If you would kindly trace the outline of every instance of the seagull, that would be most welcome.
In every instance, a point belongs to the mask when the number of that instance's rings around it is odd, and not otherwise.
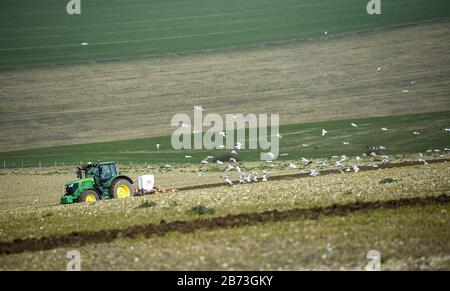
[[[420,132],[415,131],[414,130],[413,135],[420,135]]]
[[[310,145],[305,143],[300,146],[304,147],[309,147]]]
[[[224,137],[226,137],[226,133],[222,131],[218,133],[220,134],[218,135],[220,135]]]
[[[275,135],[280,139],[282,139],[282,136],[278,133]]]
[[[235,149],[240,150],[242,148],[243,144],[242,144],[238,142],[239,143],[236,143]]]
[[[415,81],[411,81],[410,84],[413,85],[417,82],[414,80]]]
[[[350,142],[345,141],[343,142],[342,143],[342,144],[347,145],[351,144],[350,143]]]
[[[200,132],[196,130],[195,131],[194,129],[193,134],[198,134]]]
[[[427,161],[421,158],[422,159],[418,159],[419,162],[423,162],[425,166],[426,165],[429,163]]]
[[[86,42],[81,43],[82,46],[85,46],[90,45]]]
[[[237,155],[238,154],[234,149],[233,151],[232,149],[231,154],[233,154]]]
[[[188,159],[192,158],[193,157],[189,155],[185,155],[185,158]]]
[[[194,106],[194,109],[197,111],[206,111],[201,107],[203,106]]]
[[[225,145],[219,145],[218,144],[217,149],[224,149],[225,147]]]
[[[326,31],[323,33],[326,35],[329,33]]]
[[[181,121],[180,123],[181,127],[185,128],[189,128],[189,125],[184,123],[184,122]]]
[[[245,181],[248,183],[251,183],[252,181],[252,173],[250,173],[245,177]]]
[[[282,157],[286,156],[290,156],[289,155],[288,153],[283,153],[279,155]]]
[[[245,173],[240,172],[239,175],[239,183],[246,183],[245,178]]]
[[[380,129],[383,131],[388,131],[388,129],[384,127]]]
[[[223,163],[223,161],[219,160],[217,160],[216,163],[222,165]]]
[[[354,123],[351,123],[351,126],[357,128],[358,128],[358,125]]]
[[[323,129],[322,128],[321,135],[324,136],[329,132],[327,130]]]
[[[307,164],[311,164],[312,162],[312,161],[307,159],[303,157],[301,157],[301,161]]]
[[[343,165],[341,161],[336,161],[335,164],[336,166],[343,167]]]
[[[353,165],[353,169],[356,173],[360,171],[359,167],[357,165]]]
[[[229,158],[229,161],[233,163],[237,163],[237,161],[233,158]]]
[[[357,155],[355,159],[358,161],[360,161],[362,159],[358,156]]]
[[[160,148],[161,144],[156,144],[156,147],[159,152]]]
[[[377,71],[381,71],[382,69],[382,67],[378,67],[377,70]]]
[[[381,150],[385,150],[387,148],[383,146],[379,146],[380,151]]]
[[[288,167],[292,169],[296,169],[297,167],[294,163],[290,163],[289,162]]]
[[[310,174],[310,176],[316,177],[317,176],[320,174],[319,171],[315,170],[316,169],[311,169]]]
[[[444,128],[443,131],[448,132],[450,132],[450,128]]]
[[[252,179],[254,182],[258,182],[258,173],[256,172],[252,172]]]
[[[242,173],[242,172],[239,166],[237,164],[235,167],[238,173]]]
[[[264,170],[262,177],[262,182],[268,182],[269,172],[265,171]]]
[[[209,163],[208,160],[214,158],[212,156],[208,156],[203,160],[200,162],[203,164],[208,164]]]
[[[230,179],[227,174],[224,174],[223,176],[224,180],[229,186],[233,186],[233,183]]]
[[[406,89],[405,89],[401,91],[403,92],[401,93],[408,93],[410,91]]]
[[[276,155],[271,152],[270,153],[269,151],[268,156],[273,159],[275,156]]]

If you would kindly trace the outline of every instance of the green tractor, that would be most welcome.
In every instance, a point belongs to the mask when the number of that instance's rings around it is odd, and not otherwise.
[[[128,177],[117,172],[116,166],[115,162],[94,163],[83,164],[79,167],[77,167],[77,179],[65,184],[64,188],[65,192],[60,201],[63,204],[68,204],[80,202],[92,203],[96,201],[117,198],[121,199],[128,198],[134,195],[134,188],[133,181]]]

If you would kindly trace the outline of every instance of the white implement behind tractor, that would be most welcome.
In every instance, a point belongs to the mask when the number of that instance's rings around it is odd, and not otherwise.
[[[149,174],[145,174],[147,175],[138,176],[137,181],[138,179],[138,194],[142,195],[154,193],[155,191],[154,187],[155,181],[154,175]]]

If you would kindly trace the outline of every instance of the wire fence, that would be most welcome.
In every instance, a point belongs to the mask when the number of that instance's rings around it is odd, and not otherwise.
[[[67,167],[74,167],[79,166],[84,162],[82,161],[76,161],[78,162],[70,161],[14,161],[9,161],[3,160],[1,166],[0,164],[0,169],[11,169],[30,168],[34,168]],[[119,164],[126,165],[146,165],[151,164],[151,162],[137,161],[126,161],[122,162],[118,162]]]

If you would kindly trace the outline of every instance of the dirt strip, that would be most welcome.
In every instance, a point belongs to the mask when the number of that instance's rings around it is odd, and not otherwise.
[[[161,236],[174,231],[186,233],[194,232],[201,229],[211,230],[212,229],[237,227],[259,223],[303,219],[317,219],[321,216],[342,216],[357,212],[364,212],[379,209],[394,209],[407,206],[424,206],[432,204],[445,204],[450,202],[450,196],[442,194],[440,196],[428,197],[405,198],[396,200],[369,202],[359,202],[342,205],[335,205],[324,207],[318,207],[303,209],[294,209],[283,211],[274,210],[257,213],[245,213],[205,219],[198,219],[191,221],[176,221],[167,223],[163,220],[158,224],[153,224],[133,226],[124,229],[106,230],[101,230],[93,232],[74,232],[66,235],[27,239],[19,239],[8,242],[0,242],[0,255],[5,255],[30,251],[40,251],[49,250],[62,247],[72,247],[90,244],[111,242],[120,238],[134,238],[140,236],[144,236],[147,238],[153,236]]]
[[[367,171],[383,169],[396,168],[420,165],[424,165],[424,162],[418,161],[403,161],[405,162],[393,163],[386,163],[378,165],[378,167],[362,166],[359,167],[360,171]],[[173,190],[180,191],[184,191],[205,189],[221,187],[228,185],[225,183],[213,183],[211,184],[207,184],[190,186],[178,188]],[[302,178],[313,177],[308,173],[295,173],[297,174],[282,175],[274,176],[270,176],[268,180],[289,180],[298,178]],[[341,174],[341,169],[331,169],[327,170],[320,171],[320,175]],[[450,159],[436,159],[434,160],[429,160],[425,161],[429,164],[442,163],[450,162]],[[240,184],[237,180],[232,182],[236,184]]]

